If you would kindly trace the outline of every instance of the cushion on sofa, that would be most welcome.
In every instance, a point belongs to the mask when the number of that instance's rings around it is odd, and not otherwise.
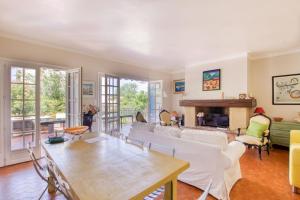
[[[227,149],[228,141],[226,133],[218,131],[208,131],[204,130],[188,129],[184,129],[181,134],[181,138],[183,138],[189,140],[197,141],[202,143],[206,143],[220,146],[223,151]]]
[[[182,129],[181,131],[181,129],[177,127],[167,126],[161,126],[159,125],[154,128],[154,133],[160,134],[171,137],[175,137],[180,138],[181,136]]]

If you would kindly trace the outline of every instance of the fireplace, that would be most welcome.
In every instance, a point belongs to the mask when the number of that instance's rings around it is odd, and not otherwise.
[[[197,118],[197,114],[202,111],[203,115],[199,115],[204,117],[203,118],[201,125],[216,127],[222,127],[227,128],[230,130],[236,130],[239,128],[246,128],[248,124],[250,115],[252,108],[256,106],[256,100],[254,99],[205,99],[201,100],[181,100],[179,105],[184,107],[184,114],[185,118],[184,121],[185,127],[194,128],[199,126],[199,118]]]
[[[201,126],[206,126],[215,127],[228,128],[229,126],[229,121],[228,108],[222,107],[196,107],[197,113],[203,113],[203,117],[199,117],[197,118],[198,124],[196,125]]]

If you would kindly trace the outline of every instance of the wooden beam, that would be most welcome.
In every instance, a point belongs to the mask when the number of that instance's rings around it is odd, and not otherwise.
[[[256,107],[256,99],[210,99],[212,100],[209,99],[205,100],[181,100],[180,102],[180,106],[191,107],[246,107],[250,108],[252,107]]]

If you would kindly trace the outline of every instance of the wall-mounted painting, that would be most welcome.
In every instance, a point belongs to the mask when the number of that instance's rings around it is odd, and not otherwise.
[[[273,104],[276,105],[300,105],[300,74],[291,74],[289,75],[273,76],[272,79],[272,85],[273,93],[272,91],[273,100]]]
[[[220,69],[216,69],[214,70],[204,71],[203,74],[203,88],[202,86],[203,91],[207,91],[220,90],[221,88],[221,71]]]
[[[173,90],[174,94],[178,94],[186,92],[185,91],[185,80],[183,79],[181,80],[174,80],[173,83]]]
[[[82,86],[82,93],[83,97],[94,97],[95,87],[95,83],[90,81],[83,81]]]

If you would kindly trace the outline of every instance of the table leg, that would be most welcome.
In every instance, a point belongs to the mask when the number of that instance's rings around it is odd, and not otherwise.
[[[173,179],[165,185],[165,187],[164,200],[177,200],[177,177]]]
[[[48,193],[52,193],[56,192],[55,183],[54,179],[54,175],[49,169],[48,171],[49,175],[48,180]]]

